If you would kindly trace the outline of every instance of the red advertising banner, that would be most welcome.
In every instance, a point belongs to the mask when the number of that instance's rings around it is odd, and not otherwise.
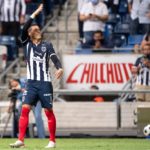
[[[82,89],[89,90],[92,85],[96,85],[99,89],[106,90],[119,90],[123,88],[123,87],[131,77],[131,68],[132,66],[135,62],[138,56],[139,55],[133,54],[98,54],[96,55],[64,55],[63,57],[64,71],[64,88],[69,89],[79,90]]]

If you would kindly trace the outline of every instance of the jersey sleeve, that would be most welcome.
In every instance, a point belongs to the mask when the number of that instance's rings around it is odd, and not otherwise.
[[[138,67],[141,62],[141,57],[139,59],[138,57],[135,63],[134,66]]]
[[[28,41],[29,37],[28,36],[28,30],[32,23],[33,19],[31,17],[25,24],[22,30],[21,39],[22,44],[25,45]]]
[[[62,68],[62,67],[61,63],[56,54],[52,44],[49,44],[49,46],[48,50],[50,58],[54,64],[56,68],[57,69]]]

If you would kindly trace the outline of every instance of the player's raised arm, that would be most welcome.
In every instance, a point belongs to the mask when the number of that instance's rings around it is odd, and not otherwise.
[[[40,4],[38,8],[32,13],[29,19],[25,24],[23,28],[21,38],[23,46],[24,45],[25,45],[28,40],[28,30],[31,25],[33,20],[43,9],[43,4]]]

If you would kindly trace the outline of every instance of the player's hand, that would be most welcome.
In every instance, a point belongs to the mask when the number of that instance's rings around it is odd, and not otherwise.
[[[64,69],[60,68],[56,71],[55,75],[56,79],[59,79],[63,74],[63,70]]]
[[[39,13],[43,10],[43,4],[40,4],[36,11]]]
[[[40,4],[38,8],[36,9],[32,15],[35,17],[41,12],[42,12],[43,8],[43,4]]]

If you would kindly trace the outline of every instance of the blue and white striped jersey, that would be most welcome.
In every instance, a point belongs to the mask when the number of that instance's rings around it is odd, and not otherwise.
[[[25,15],[26,11],[26,5],[24,0],[0,0],[0,21],[5,22],[19,22],[20,16],[21,15]]]
[[[52,44],[45,41],[41,41],[40,44],[36,45],[30,40],[27,34],[27,31],[31,24],[33,19],[31,17],[24,26],[22,34],[22,42],[25,47],[25,56],[27,64],[27,79],[41,81],[51,81],[49,70],[49,60],[51,59],[57,69],[61,68],[61,64],[58,58],[57,57],[53,47]]]
[[[42,81],[50,81],[49,66],[49,60],[51,56],[56,55],[52,46],[53,45],[46,42],[42,42],[38,45],[33,44],[32,42],[28,42],[26,46],[26,52],[27,68],[27,79]]]
[[[150,86],[150,68],[144,65],[143,63],[143,59],[145,59],[145,57],[146,56],[141,56],[143,57],[139,57],[136,61],[135,66],[139,67],[138,66],[140,67],[140,69],[137,76],[136,83],[136,84],[141,85]],[[150,58],[149,55],[146,59],[148,59],[150,62]]]

